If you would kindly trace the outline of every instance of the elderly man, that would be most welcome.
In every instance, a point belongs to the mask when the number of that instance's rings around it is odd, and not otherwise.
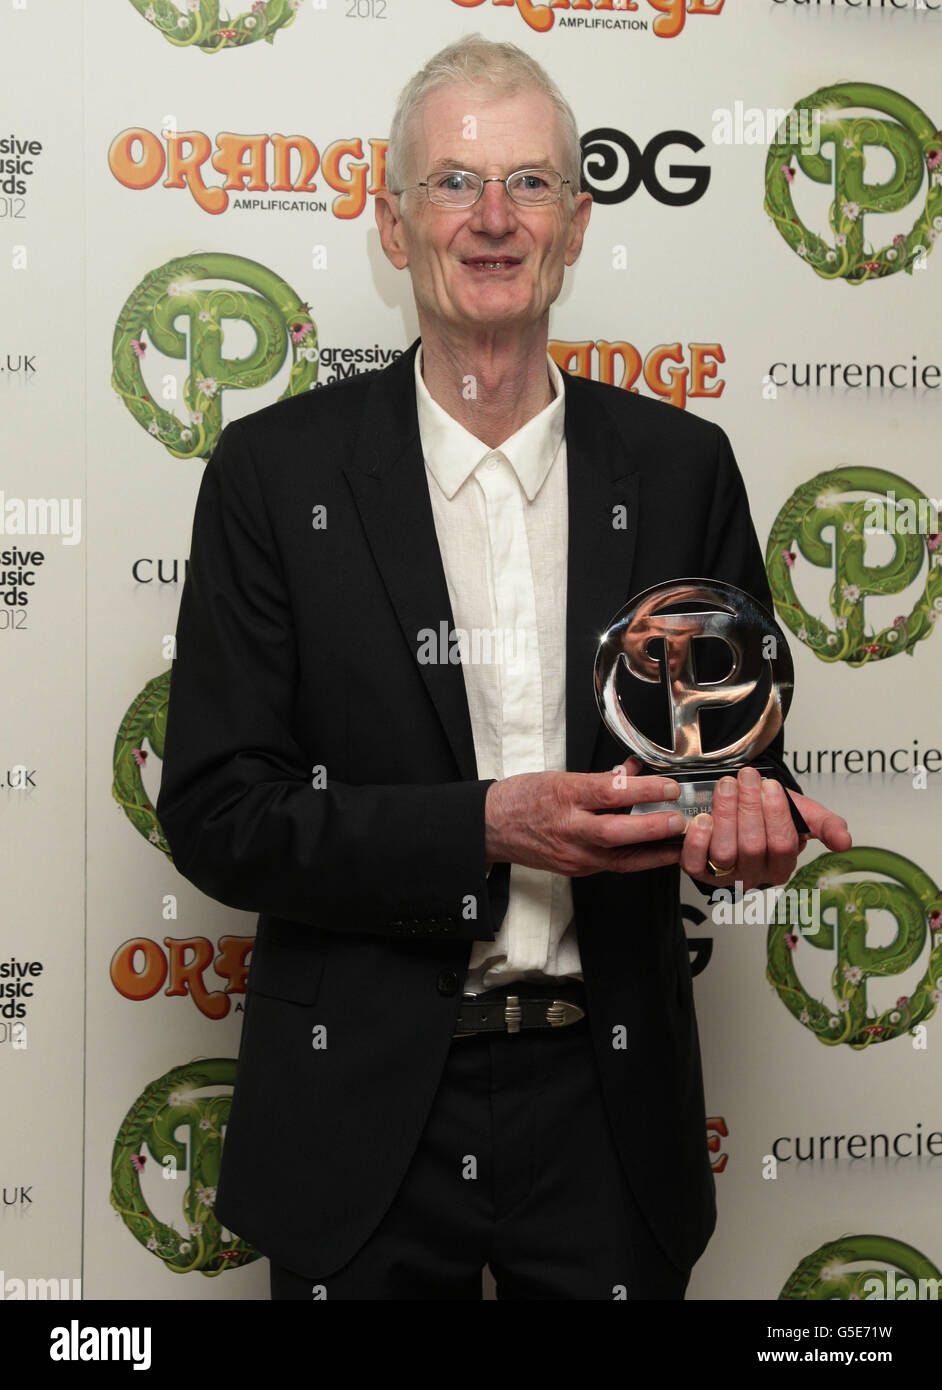
[[[517,48],[472,36],[437,54],[403,91],[394,119],[376,223],[389,261],[410,273],[422,338],[391,367],[271,406],[227,427],[202,479],[180,617],[158,814],[181,873],[218,901],[260,913],[216,1213],[271,1258],[274,1298],[481,1298],[481,1269],[489,1263],[501,1298],[680,1298],[716,1220],[689,963],[679,906],[679,869],[702,881],[784,882],[801,847],[781,784],[745,768],[679,842],[677,813],[621,814],[636,803],[675,798],[678,786],[630,761],[600,723],[590,684],[599,628],[636,591],[683,574],[715,577],[770,600],[742,483],[725,435],[712,424],[612,387],[563,376],[547,354],[549,310],[582,246],[592,199],[579,189],[580,149],[573,113],[541,67]],[[814,801],[794,795],[810,832],[836,850],[850,844],[845,824]]]

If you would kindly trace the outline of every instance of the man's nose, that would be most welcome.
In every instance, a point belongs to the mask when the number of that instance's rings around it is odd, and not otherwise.
[[[511,229],[515,221],[514,205],[507,192],[506,186],[502,181],[495,179],[485,182],[481,196],[472,209],[473,215],[472,221],[475,229],[484,231],[493,236],[502,235]]]

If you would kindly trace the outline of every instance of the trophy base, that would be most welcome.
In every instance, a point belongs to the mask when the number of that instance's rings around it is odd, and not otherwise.
[[[725,776],[736,777],[739,770],[736,766],[726,769],[714,769],[703,772],[682,773],[672,772],[660,774],[669,776],[680,785],[681,792],[679,800],[638,804],[631,808],[631,814],[649,814],[659,812],[670,812],[681,813],[688,822],[701,813],[712,813],[714,792],[718,783]],[[808,828],[789,795],[786,787],[786,797],[794,824],[799,834],[809,834]],[[773,764],[752,764],[761,777],[780,781],[778,768]]]

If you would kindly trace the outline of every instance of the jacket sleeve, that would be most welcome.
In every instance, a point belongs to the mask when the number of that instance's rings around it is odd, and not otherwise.
[[[774,608],[762,554],[752,519],[744,483],[728,438],[722,430],[718,429],[713,505],[706,523],[705,541],[706,565],[703,577],[719,579],[743,589],[760,603],[774,616]],[[771,764],[775,769],[775,779],[800,794],[801,788],[784,761],[784,732],[780,731],[764,751],[749,762]],[[693,880],[707,897],[714,891],[711,884]]]
[[[289,596],[275,537],[239,422],[228,424],[203,474],[195,511],[189,564],[180,605],[157,814],[179,872],[209,896],[226,905],[328,929],[402,937],[449,936],[455,939],[493,939],[506,906],[507,868],[485,875],[484,802],[490,780],[460,781],[426,785],[349,785],[330,780],[315,787],[311,763],[292,733],[292,714],[297,692],[297,645]]]
[[[774,616],[774,608],[762,554],[751,516],[745,485],[726,434],[718,429],[714,500],[706,526],[706,577],[722,580],[746,591]],[[784,762],[784,732],[780,731],[764,751],[749,761],[773,763],[782,784],[800,793],[801,788]]]

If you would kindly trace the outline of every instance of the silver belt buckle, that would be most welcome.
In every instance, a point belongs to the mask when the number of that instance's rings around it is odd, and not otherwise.
[[[546,1020],[552,1027],[566,1026],[576,1022],[585,1016],[584,1010],[573,1002],[558,999],[553,1001],[552,1005],[547,1009]]]
[[[519,1033],[521,1028],[522,1012],[519,996],[509,995],[505,999],[504,1019],[508,1033]]]
[[[522,1019],[522,1009],[520,1003],[519,996],[509,995],[505,998],[504,1019],[508,1033],[520,1033]],[[472,1032],[455,1032],[452,1038],[464,1038],[477,1036],[480,1030],[476,1030]]]
[[[585,1016],[584,1009],[570,1001],[555,999],[546,1011],[546,1022],[553,1028],[567,1026],[578,1021]],[[522,1016],[522,1009],[519,996],[509,995],[505,998],[504,1019],[508,1033],[517,1033],[521,1032]],[[480,1029],[472,1032],[455,1032],[452,1038],[465,1038],[479,1035]]]

